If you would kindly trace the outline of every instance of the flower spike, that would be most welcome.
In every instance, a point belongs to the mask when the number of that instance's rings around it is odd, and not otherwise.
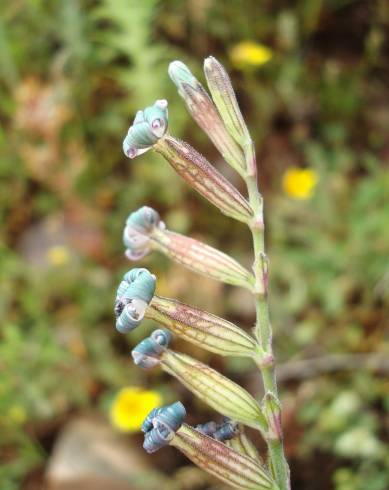
[[[115,303],[116,327],[119,332],[123,333],[127,333],[137,327],[141,322],[144,316],[147,306],[150,302],[154,294],[155,290],[156,278],[146,269],[136,268],[126,273],[118,288]]]

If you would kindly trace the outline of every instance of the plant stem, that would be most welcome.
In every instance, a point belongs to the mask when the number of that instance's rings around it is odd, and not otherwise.
[[[278,399],[278,392],[275,371],[274,357],[272,350],[272,329],[270,321],[267,291],[268,293],[268,282],[267,257],[265,253],[263,204],[263,200],[258,188],[255,152],[253,144],[250,140],[246,147],[246,161],[249,172],[245,179],[247,185],[249,201],[254,213],[254,219],[250,226],[253,238],[254,256],[253,270],[255,277],[255,294],[256,320],[254,332],[264,354],[262,358],[256,362],[261,372],[265,394],[270,392]],[[267,443],[271,467],[280,490],[286,490],[290,489],[289,470],[284,454],[282,432],[277,439],[268,438]]]

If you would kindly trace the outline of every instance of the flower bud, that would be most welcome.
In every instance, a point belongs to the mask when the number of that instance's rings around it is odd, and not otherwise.
[[[227,417],[223,417],[225,418],[221,424],[217,424],[213,421],[202,424],[197,425],[195,429],[202,433],[219,441],[224,442],[229,440],[233,438],[237,435],[238,431],[238,424]]]
[[[266,421],[256,400],[245,390],[237,384],[208,366],[184,354],[167,349],[167,341],[156,339],[163,338],[157,330],[152,336],[144,340],[133,349],[132,356],[136,364],[143,368],[147,369],[159,364],[163,370],[175,377],[188,389],[199,398],[220,413],[232,419],[264,432],[268,429]]]
[[[171,338],[170,331],[160,329],[153,332],[151,336],[142,341],[133,349],[131,354],[135,364],[142,368],[147,369],[154,367],[160,363],[160,357],[161,355],[169,345]]]
[[[275,490],[279,489],[266,470],[264,466],[251,458],[232,449],[225,444],[208,436],[185,424],[183,424],[177,431],[171,440],[170,445],[175,447],[185,454],[190,460],[198,466],[234,488],[250,490]]]
[[[158,140],[154,146],[155,150],[163,156],[183,179],[192,187],[204,197],[217,207],[224,214],[238,220],[246,223],[250,222],[253,216],[253,211],[249,203],[230,182],[207,161],[204,157],[188,144],[169,135],[165,135],[164,137]]]
[[[266,431],[267,427],[266,421],[256,400],[245,390],[237,384],[210,367],[184,354],[175,352],[167,349],[161,356],[161,367],[167,372],[178,379],[182,384],[204,402],[223,415],[249,426],[262,431]]]
[[[126,247],[126,256],[131,260],[139,260],[146,256],[153,248],[152,237],[155,230],[159,228],[162,230],[165,226],[157,211],[152,208],[144,206],[130,214],[127,219],[123,234],[123,240]]]
[[[144,257],[152,250],[157,250],[179,263],[200,274],[229,284],[247,288],[251,290],[255,281],[251,273],[231,257],[199,241],[183,235],[166,230],[163,222],[156,211],[151,208],[145,206],[130,214],[127,220],[123,236],[124,243],[127,248],[126,255],[130,260],[137,260]]]
[[[128,133],[123,142],[123,150],[126,156],[132,159],[148,150],[166,133],[168,126],[168,117],[167,108],[168,104],[166,100],[157,100],[154,105],[146,108],[146,109],[138,111],[134,120],[133,125],[129,128]]]
[[[210,313],[206,312],[185,304],[173,299],[165,298],[155,295],[145,313],[146,318],[154,320],[181,338],[197,345],[212,352],[225,356],[231,356],[254,357],[258,354],[258,345],[252,337],[240,328],[228,321]]]
[[[152,410],[145,420],[142,426],[142,430],[145,434],[144,444],[143,447],[149,453],[153,453],[170,442],[174,437],[175,432],[180,428],[186,415],[186,411],[185,408],[181,402],[176,402],[177,403],[157,409]]]
[[[244,154],[226,129],[225,125],[221,119],[217,109],[199,81],[193,75],[186,65],[179,61],[175,61],[169,64],[169,76],[178,88],[179,95],[183,98],[190,113],[197,123],[208,136],[226,161],[236,170],[243,175],[246,164]]]
[[[145,314],[146,309],[154,294],[155,290],[156,278],[146,269],[135,268],[126,273],[118,288],[115,303],[116,327],[119,332],[126,333],[137,327],[141,322]]]
[[[204,66],[205,75],[207,80],[208,86],[215,104],[230,134],[235,140],[244,149],[251,140],[248,130],[237,102],[236,96],[229,77],[225,69],[214,57],[211,56],[205,59]]]
[[[185,408],[181,402],[177,402],[172,405],[152,410],[143,423],[142,430],[145,434],[143,447],[148,453],[152,453],[167,445],[175,447],[185,454],[190,460],[202,469],[208,472],[234,488],[250,490],[277,490],[277,487],[263,466],[254,460],[228,447],[222,442],[209,436],[198,430],[183,423],[186,413]],[[214,428],[216,424],[205,424],[210,428]]]

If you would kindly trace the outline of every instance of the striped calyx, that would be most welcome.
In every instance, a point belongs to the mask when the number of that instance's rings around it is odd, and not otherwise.
[[[230,256],[195,239],[167,230],[157,211],[147,206],[143,206],[128,216],[123,234],[123,240],[126,247],[126,256],[131,260],[139,260],[153,250],[158,250],[173,260],[198,273],[216,280],[229,284],[247,288],[251,290],[254,286],[255,281],[251,273]]]
[[[244,149],[248,141],[251,141],[249,133],[241,112],[228,74],[221,63],[211,56],[204,60],[204,70],[210,92],[213,100],[230,134],[239,145]]]
[[[278,488],[264,466],[250,457],[242,454],[227,446],[226,444],[206,435],[190,426],[183,424],[176,432],[170,443],[182,452],[194,463],[198,466],[234,488],[245,490],[277,490]]]
[[[232,323],[224,319],[173,299],[165,298],[155,295],[145,313],[146,317],[155,321],[167,328],[174,334],[185,340],[195,344],[209,351],[225,356],[254,357],[258,355],[259,347],[256,341],[247,333]]]
[[[262,462],[262,459],[258,451],[253,443],[249,438],[245,432],[245,427],[241,424],[239,424],[236,431],[234,435],[226,441],[227,445],[236,451],[240,453],[250,457],[255,460]]]
[[[256,400],[243,388],[218,372],[206,365],[184,354],[167,349],[171,338],[169,332],[162,330],[155,330],[152,335],[141,342],[132,350],[132,356],[135,363],[143,369],[148,369],[159,365],[165,371],[176,378],[188,389],[199,398],[223,415],[232,419],[259,430],[264,434],[267,430],[266,421]]]
[[[218,412],[232,419],[265,433],[267,429],[267,423],[256,400],[243,388],[217,371],[189,356],[166,349],[160,357],[161,365],[162,369],[175,377],[188,389],[199,398]]]
[[[204,157],[188,144],[167,134],[154,145],[154,149],[163,156],[181,177],[193,188],[218,208],[224,214],[240,221],[248,223],[252,220],[253,215],[253,211],[249,203],[229,181],[207,161]]]

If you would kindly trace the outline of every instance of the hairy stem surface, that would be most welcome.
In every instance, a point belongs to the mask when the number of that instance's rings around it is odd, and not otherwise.
[[[246,155],[247,167],[250,171],[245,180],[247,185],[249,202],[254,212],[254,219],[250,226],[253,238],[254,256],[253,270],[255,277],[255,294],[256,320],[254,331],[256,337],[264,353],[261,359],[256,362],[261,372],[265,393],[270,392],[278,398],[278,392],[275,371],[274,357],[272,350],[272,329],[270,321],[267,291],[268,293],[268,264],[265,252],[264,229],[263,200],[258,188],[256,166],[255,151],[251,141],[247,143]],[[280,490],[286,490],[290,489],[289,470],[284,454],[282,435],[280,433],[277,439],[268,438],[267,442],[271,467]]]

